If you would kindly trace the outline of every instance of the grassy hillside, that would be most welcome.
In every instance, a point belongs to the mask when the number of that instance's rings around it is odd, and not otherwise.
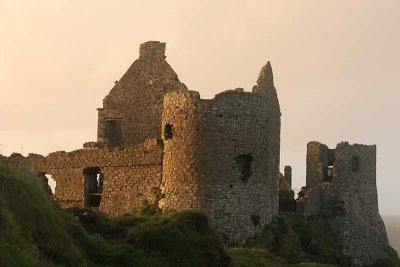
[[[188,266],[211,267],[229,267],[300,266],[304,267],[329,266],[346,266],[349,260],[340,253],[341,248],[325,220],[319,217],[307,218],[294,214],[279,215],[267,226],[262,234],[251,240],[242,248],[226,248],[209,219],[202,211],[196,210],[164,214],[160,214],[157,209],[147,205],[127,215],[111,218],[106,215],[82,209],[75,209],[62,210],[54,200],[45,192],[39,179],[28,170],[14,169],[0,164],[0,266],[14,267],[45,267],[66,266],[111,267],[115,266],[160,267]],[[392,258],[377,262],[373,267],[386,266],[399,266],[397,255],[393,254]]]
[[[46,194],[41,184],[35,175],[26,170],[14,169],[0,164],[0,266],[13,267],[35,266],[39,267],[50,266],[148,266],[154,267],[161,266],[230,266],[230,258],[226,253],[220,238],[203,212],[199,211],[190,211],[161,215],[148,208],[138,211],[134,214],[111,219],[101,214],[76,209],[67,211],[62,210],[52,198]]]

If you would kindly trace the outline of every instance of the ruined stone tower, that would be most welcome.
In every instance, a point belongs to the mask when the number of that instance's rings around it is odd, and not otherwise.
[[[272,82],[273,78],[270,62],[261,71],[258,83],[253,92],[245,92],[241,89],[231,90],[220,93],[210,100],[200,99],[198,92],[170,92],[164,97],[163,130],[164,151],[162,192],[165,196],[160,202],[161,209],[174,209],[205,208],[217,224],[219,230],[233,243],[241,243],[263,228],[278,211],[278,184],[280,125],[280,110],[275,88]]]
[[[201,99],[199,93],[191,91],[169,92],[164,97],[163,125],[162,134],[164,144],[163,177],[161,188],[164,198],[159,202],[160,208],[178,210],[192,208],[204,208],[215,221],[219,230],[229,242],[238,244],[242,243],[264,227],[278,211],[278,184],[280,129],[280,110],[273,79],[270,62],[262,69],[253,93],[245,92],[241,88],[220,93],[210,100]]]
[[[357,144],[351,145],[346,142],[338,144],[335,149],[329,149],[326,145],[316,142],[310,142],[307,146],[307,169],[306,196],[298,201],[298,211],[306,215],[322,215],[327,216],[332,227],[343,244],[343,253],[351,257],[353,266],[363,266],[373,264],[377,259],[388,257],[389,245],[384,224],[379,213],[376,180],[376,145],[370,146]]]

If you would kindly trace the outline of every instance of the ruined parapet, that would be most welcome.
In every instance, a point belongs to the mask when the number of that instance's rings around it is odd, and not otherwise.
[[[226,238],[229,243],[242,244],[265,226],[278,211],[278,186],[279,154],[280,110],[270,111],[268,97],[262,94],[246,92],[239,90],[229,90],[216,95],[214,99],[207,100],[201,99],[197,92],[172,92],[165,95],[164,104],[162,136],[164,140],[164,151],[162,192],[165,197],[159,203],[162,209],[180,210],[190,208],[204,208],[216,223],[218,229]]]
[[[14,167],[27,169],[32,172],[37,174],[39,180],[42,182],[44,190],[50,195],[52,195],[51,187],[49,186],[47,177],[46,177],[44,172],[40,170],[47,168],[45,166],[45,157],[41,155],[31,153],[26,157],[18,153],[13,153],[8,157],[0,155],[0,164],[3,164]]]
[[[131,212],[133,208],[141,207],[144,203],[157,204],[159,197],[159,191],[162,175],[162,161],[163,147],[161,142],[156,139],[147,139],[144,143],[124,149],[100,147],[94,143],[85,144],[86,149],[81,149],[70,152],[60,151],[51,153],[46,157],[33,154],[27,157],[15,154],[9,157],[0,158],[0,162],[17,167],[28,167],[37,173],[43,182],[47,182],[45,174],[50,174],[56,183],[55,198],[63,208],[78,206],[76,207],[96,208],[105,213],[112,215],[118,215]],[[47,183],[45,189],[49,190]]]
[[[33,154],[31,153],[26,157],[18,153],[12,153],[9,157],[1,156],[0,159],[0,163],[16,167],[27,168],[32,169],[30,170],[37,171],[46,168],[45,163],[45,157],[41,155],[37,154]]]
[[[98,109],[98,136],[97,141],[102,142],[107,142],[110,147],[126,147],[142,143],[148,138],[159,138],[160,134],[163,105],[163,97],[166,92],[173,91],[187,90],[186,86],[180,82],[177,75],[166,61],[165,52],[166,44],[156,41],[150,41],[140,45],[140,56],[131,66],[118,82],[117,80],[114,86],[103,101],[103,107]]]
[[[357,144],[351,145],[346,142],[342,142],[333,150],[328,149],[325,145],[311,141],[308,145],[307,166],[307,187],[305,195],[299,202],[299,211],[306,215],[323,215],[328,217],[331,225],[343,245],[343,253],[351,257],[353,266],[362,266],[371,264],[377,260],[388,256],[389,245],[384,224],[379,213],[376,183],[376,145],[370,146]]]
[[[334,150],[329,149],[326,145],[314,141],[307,144],[307,158],[306,165],[307,163],[306,176],[306,186],[308,187],[319,184],[323,182],[331,182],[333,174],[333,164],[335,160]]]
[[[99,149],[108,147],[108,143],[106,142],[87,142],[83,144],[83,148],[86,149]]]

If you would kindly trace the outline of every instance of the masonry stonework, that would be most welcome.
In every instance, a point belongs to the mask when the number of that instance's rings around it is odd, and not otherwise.
[[[305,196],[298,200],[298,211],[307,216],[314,215],[320,215],[327,216],[332,227],[336,232],[339,239],[343,244],[343,252],[351,258],[353,266],[363,266],[371,264],[380,258],[388,257],[389,245],[383,220],[379,214],[376,181],[376,145],[370,146],[357,144],[351,145],[346,142],[339,143],[335,149],[329,149],[326,145],[316,142],[310,142],[307,147],[307,185],[304,192]]]
[[[274,150],[279,143],[279,135],[270,129],[275,124],[269,122],[279,121],[280,113],[279,106],[273,106],[279,109],[268,113],[270,103],[267,94],[244,92],[241,88],[220,93],[213,99],[208,100],[200,99],[198,92],[176,92],[168,93],[164,99],[163,125],[164,151],[162,193],[166,196],[160,202],[160,207],[170,209],[204,208],[215,221],[219,230],[229,240],[234,243],[241,243],[263,229],[265,225],[271,221],[273,215],[278,212],[278,184],[277,177],[279,166],[275,157],[279,155],[279,149]],[[172,137],[166,134],[167,124],[172,126]],[[274,86],[262,88],[261,90],[275,90]],[[265,76],[263,68],[260,76]]]
[[[116,81],[114,86],[103,101],[103,107],[98,109],[98,142],[108,142],[110,147],[126,147],[142,143],[149,138],[160,138],[161,124],[161,117],[163,109],[163,97],[166,92],[173,91],[187,91],[186,86],[180,82],[177,75],[167,62],[165,54],[166,43],[154,41],[144,43],[140,47],[140,55],[119,81]]]

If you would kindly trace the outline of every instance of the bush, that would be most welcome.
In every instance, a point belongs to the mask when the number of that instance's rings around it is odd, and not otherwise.
[[[225,252],[220,237],[210,223],[208,218],[202,211],[196,210],[190,210],[181,212],[149,217],[140,224],[130,230],[128,238],[128,242],[137,248],[141,248],[147,251],[158,252],[176,266],[229,266],[230,260],[228,256]]]
[[[246,246],[252,248],[257,248],[266,249],[285,259],[287,263],[312,262],[316,262],[330,264],[338,264],[341,266],[349,266],[349,259],[343,255],[341,246],[338,242],[334,233],[331,229],[326,219],[318,216],[305,218],[304,216],[297,214],[281,214],[274,217],[271,223],[265,227],[263,233],[255,238],[248,241]]]

